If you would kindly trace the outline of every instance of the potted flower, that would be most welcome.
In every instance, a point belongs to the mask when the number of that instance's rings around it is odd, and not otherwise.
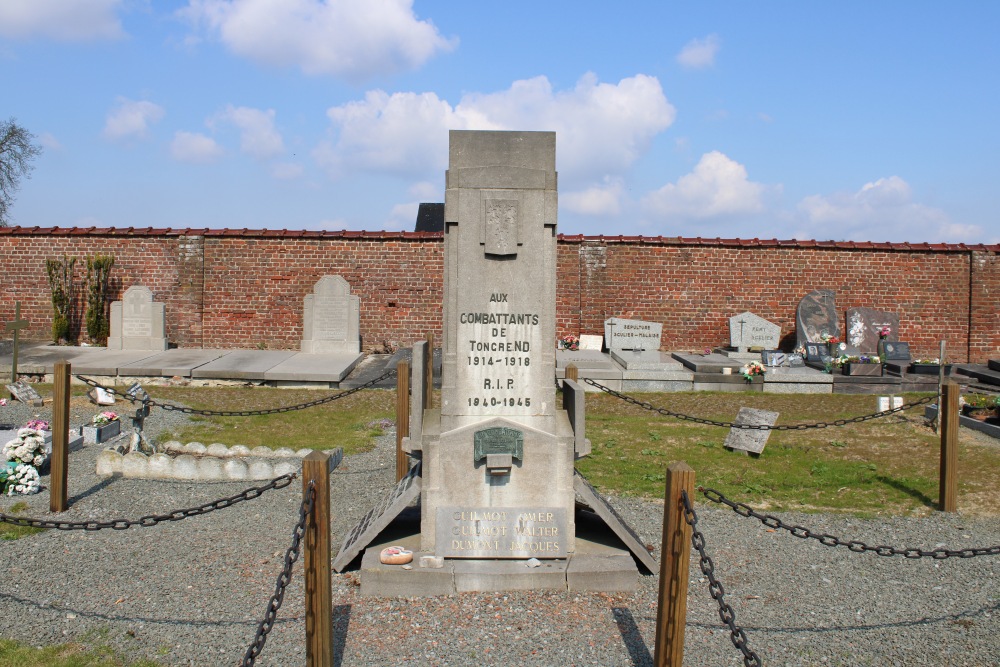
[[[1000,417],[1000,395],[995,396],[987,394],[970,394],[960,398],[963,415],[981,421]]]
[[[939,358],[923,358],[913,360],[910,366],[910,372],[916,374],[926,374],[935,375],[939,374],[941,365]],[[946,375],[950,373],[951,365],[945,365],[944,371]]]
[[[578,336],[571,335],[567,335],[558,339],[558,349],[565,350],[578,350],[580,341]]]
[[[880,357],[862,354],[857,356],[853,355],[841,355],[836,361],[843,375],[854,376],[882,376],[882,363]]]
[[[26,423],[25,428],[40,431],[51,431],[50,423],[48,421],[37,419],[33,420],[30,420]]]
[[[836,356],[836,354],[840,340],[838,336],[825,332],[820,335],[822,342],[828,345],[828,354],[831,356]]]
[[[759,362],[754,361],[746,364],[742,369],[742,374],[747,383],[752,382],[754,378],[759,376],[762,377],[765,373],[765,367]]]
[[[103,411],[93,417],[90,424],[84,425],[81,429],[85,444],[97,444],[102,443],[120,434],[121,424],[119,417],[115,412],[107,411]]]
[[[15,464],[23,464],[35,467],[41,467],[49,456],[45,446],[45,437],[42,431],[26,427],[18,430],[16,437],[4,444],[0,453],[5,461]]]
[[[0,494],[11,496],[20,494],[24,495],[36,493],[40,490],[39,475],[38,471],[34,466],[22,463],[17,463],[13,461],[9,461],[0,468]]]
[[[887,325],[879,328],[877,332],[879,340],[877,346],[877,352],[880,358],[884,361],[885,357],[885,350],[884,352],[885,342],[891,333],[891,328]]]

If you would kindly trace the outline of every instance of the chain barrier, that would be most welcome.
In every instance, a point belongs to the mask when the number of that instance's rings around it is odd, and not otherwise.
[[[316,493],[315,482],[310,482],[306,496],[301,505],[299,519],[292,532],[292,541],[284,556],[284,565],[276,580],[275,590],[268,602],[264,618],[260,621],[253,641],[248,648],[240,665],[244,667],[252,667],[265,645],[267,636],[274,626],[278,610],[280,609],[286,589],[291,579],[293,566],[300,556],[302,538],[305,533],[307,520],[313,509]]]
[[[686,491],[681,491],[681,499],[683,504],[685,521],[692,529],[692,546],[698,551],[700,569],[709,581],[709,591],[712,598],[718,603],[720,620],[727,625],[730,631],[730,638],[734,646],[742,653],[745,667],[762,667],[761,658],[751,649],[747,646],[748,638],[743,629],[735,624],[735,612],[732,608],[724,599],[724,589],[721,583],[714,575],[714,563],[706,551],[704,535],[697,527],[698,518]]]
[[[748,424],[710,420],[671,411],[667,409],[654,406],[607,387],[587,377],[584,381],[615,397],[644,409],[666,416],[705,425],[750,430],[791,431],[826,428],[832,426],[841,426],[868,421],[904,411],[937,400],[936,396],[925,397],[899,407],[880,412],[847,419],[841,419],[830,422],[807,423],[786,425]]]
[[[202,410],[160,402],[150,398],[145,404],[149,406],[154,406],[169,411],[173,411],[191,415],[206,416],[237,417],[257,416],[283,413],[307,409],[335,401],[371,387],[396,373],[396,369],[391,369],[380,376],[360,386],[320,399],[299,404],[270,409],[234,411],[210,410]],[[103,386],[95,381],[80,375],[74,375],[77,379],[89,386],[117,395],[115,389]],[[138,399],[127,394],[123,397],[134,402]]]
[[[901,555],[909,559],[930,558],[941,560],[954,557],[963,558],[990,555],[1000,555],[1000,545],[988,547],[951,550],[942,548],[931,550],[923,550],[915,548],[901,548],[883,545],[873,546],[857,540],[846,541],[836,536],[812,531],[800,525],[788,525],[779,518],[772,515],[759,513],[745,503],[735,502],[725,497],[722,493],[710,488],[698,487],[707,499],[713,502],[725,505],[741,516],[756,519],[769,528],[785,530],[797,537],[804,539],[815,539],[827,547],[843,546],[856,553],[870,552],[888,557]]]
[[[262,486],[249,488],[238,494],[213,501],[199,506],[174,510],[167,514],[149,515],[134,520],[118,519],[105,522],[94,521],[78,522],[43,520],[24,517],[17,517],[0,513],[0,523],[6,523],[18,526],[62,530],[76,530],[95,531],[104,529],[123,530],[133,527],[151,527],[167,521],[176,521],[230,507],[241,502],[259,497],[266,491],[286,487],[297,477],[297,473],[291,473],[276,478]]]

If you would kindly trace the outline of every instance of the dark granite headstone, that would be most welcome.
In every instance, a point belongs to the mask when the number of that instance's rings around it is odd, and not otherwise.
[[[828,334],[834,336],[839,336],[840,329],[839,318],[835,304],[835,296],[832,290],[816,290],[803,297],[798,306],[796,314],[796,324],[797,346],[804,345],[809,342],[822,342],[822,334]]]
[[[909,361],[912,359],[908,342],[900,342],[896,341],[890,342],[887,341],[884,345],[885,357],[885,361]]]
[[[899,319],[897,314],[865,307],[847,309],[846,316],[846,341],[850,344],[859,348],[862,353],[872,354],[877,352],[879,337],[879,331],[884,327],[888,327],[889,334],[886,340],[891,341],[898,341]]]

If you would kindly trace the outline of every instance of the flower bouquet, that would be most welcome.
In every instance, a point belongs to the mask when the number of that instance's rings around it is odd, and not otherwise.
[[[93,417],[91,422],[96,426],[102,426],[119,419],[119,415],[111,411],[104,411]]]
[[[25,495],[36,493],[40,490],[39,474],[36,468],[27,464],[10,461],[0,468],[0,494],[11,496],[20,494]]]
[[[18,430],[16,437],[4,445],[0,453],[6,461],[21,464],[38,467],[44,463],[48,456],[45,447],[45,436],[41,431],[26,427]]]
[[[888,326],[884,326],[879,328],[877,333],[880,340],[886,339],[891,333],[891,328]]]
[[[99,444],[107,441],[121,433],[121,422],[117,413],[109,411],[104,411],[92,417],[91,423],[83,425],[81,429],[85,444]]]
[[[843,354],[836,358],[834,362],[841,370],[842,374],[855,376],[859,375],[876,376],[882,376],[881,358],[876,355],[866,355],[864,354],[859,356]]]
[[[34,419],[36,420],[31,420],[26,423],[25,428],[31,429],[39,431],[51,431],[50,423],[44,420]]]
[[[746,364],[742,369],[742,375],[747,382],[751,382],[755,376],[763,376],[765,373],[765,367],[759,362],[754,361]]]
[[[567,335],[558,339],[558,348],[564,350],[578,350],[579,348],[580,341],[578,336],[571,335]]]

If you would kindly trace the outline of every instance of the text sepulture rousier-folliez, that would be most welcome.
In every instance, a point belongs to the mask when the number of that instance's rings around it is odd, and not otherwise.
[[[445,210],[442,367],[440,408],[422,410],[403,446],[419,463],[400,484],[420,487],[420,552],[455,563],[456,578],[460,567],[537,558],[564,567],[577,554],[576,494],[618,533],[638,541],[611,508],[574,470],[574,460],[590,451],[584,434],[582,388],[567,381],[561,406],[556,404],[555,365],[556,236],[557,202],[554,132],[451,131]],[[612,549],[616,558],[626,560],[634,582],[636,568],[627,551]],[[643,549],[639,560],[649,569],[648,553]],[[414,368],[421,366],[415,351]],[[411,401],[412,411],[423,407]]]

